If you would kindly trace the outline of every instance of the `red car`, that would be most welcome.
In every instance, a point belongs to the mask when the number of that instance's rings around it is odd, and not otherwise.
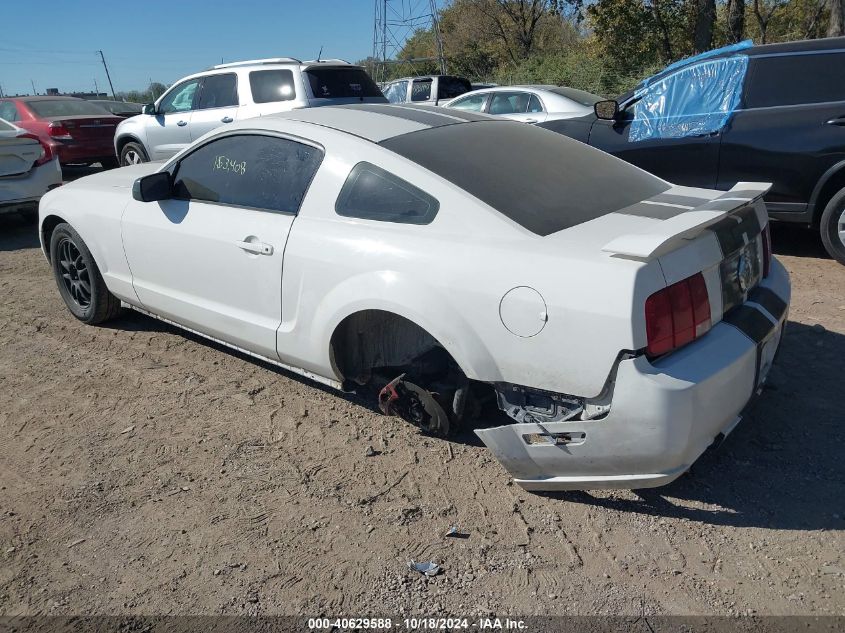
[[[87,164],[99,162],[106,168],[116,167],[118,162],[114,152],[113,142],[116,126],[123,119],[113,115],[102,107],[79,98],[59,96],[28,96],[0,99],[0,119],[4,119],[33,133],[57,155],[61,164]]]

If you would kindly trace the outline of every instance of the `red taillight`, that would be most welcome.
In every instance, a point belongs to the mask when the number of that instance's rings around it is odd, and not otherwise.
[[[710,305],[705,281],[702,272],[667,287],[650,296],[645,303],[645,316],[647,335],[647,354],[652,357],[663,355],[692,341],[706,333],[711,327]]]
[[[66,140],[73,139],[67,127],[63,123],[59,122],[51,122],[47,128],[49,136],[54,138]]]
[[[770,225],[767,221],[767,223],[761,234],[762,238],[763,252],[763,277],[768,277],[771,266],[772,254]]]
[[[38,136],[32,133],[26,133],[19,136],[22,138],[29,138],[38,141],[42,149],[42,154],[40,158],[34,162],[37,167],[44,164],[52,160],[53,156],[51,148]]]

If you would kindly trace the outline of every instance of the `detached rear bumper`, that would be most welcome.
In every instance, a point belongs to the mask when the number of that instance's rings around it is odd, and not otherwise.
[[[747,301],[701,339],[652,364],[644,355],[619,362],[610,412],[603,419],[542,424],[516,424],[475,431],[519,484],[527,490],[578,490],[608,488],[644,488],[665,485],[683,474],[720,434],[728,434],[740,420],[741,413],[763,384],[781,339],[790,299],[789,275],[780,263],[773,259],[771,273]],[[574,439],[562,444],[529,443],[527,436],[565,434]]]

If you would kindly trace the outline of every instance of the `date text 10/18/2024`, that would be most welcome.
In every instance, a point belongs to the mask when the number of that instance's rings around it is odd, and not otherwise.
[[[309,630],[388,630],[395,629],[411,631],[424,630],[505,630],[524,631],[528,629],[526,623],[522,619],[500,618],[480,618],[473,620],[466,618],[409,617],[400,619],[384,618],[309,618],[307,624]]]

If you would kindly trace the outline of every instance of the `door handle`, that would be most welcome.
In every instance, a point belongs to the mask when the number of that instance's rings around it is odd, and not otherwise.
[[[221,122],[225,123],[229,123],[233,122],[233,118],[228,116],[226,116],[221,119]]]
[[[249,241],[238,241],[234,243],[244,251],[255,254],[268,255],[273,255],[274,249],[272,245],[257,241],[253,242]]]
[[[834,118],[827,121],[826,120],[826,124],[830,125],[845,126],[845,116],[842,117]]]
[[[187,124],[187,122],[183,120],[181,120],[177,122],[177,126],[182,127],[186,126]]]
[[[525,123],[534,124],[532,123],[537,123],[538,120],[534,118],[527,118],[523,120]]]

